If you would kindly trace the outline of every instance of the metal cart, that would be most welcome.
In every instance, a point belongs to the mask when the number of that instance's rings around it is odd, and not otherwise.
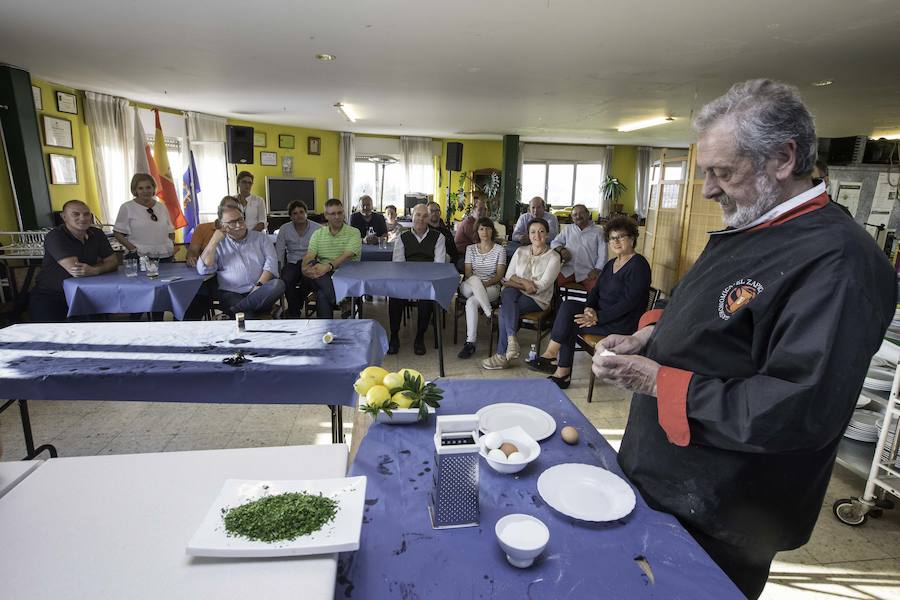
[[[864,494],[860,497],[843,498],[836,501],[833,506],[833,513],[842,523],[852,526],[862,526],[870,516],[876,518],[880,517],[883,510],[894,508],[894,502],[886,497],[889,494],[900,498],[900,468],[897,464],[898,445],[900,445],[898,422],[900,418],[900,401],[898,401],[898,389],[900,389],[900,363],[897,363],[890,393],[886,401],[880,393],[864,391],[864,393],[879,404],[885,405],[885,416],[869,467]],[[859,459],[867,452],[858,447],[859,442],[844,439],[839,454],[839,463],[852,469],[854,464],[859,466]],[[892,438],[889,446],[887,438]]]

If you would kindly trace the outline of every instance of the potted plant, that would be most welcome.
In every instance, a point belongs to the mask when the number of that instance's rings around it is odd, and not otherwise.
[[[613,205],[617,204],[622,194],[629,188],[617,178],[608,174],[600,187],[601,197],[604,202],[604,213],[608,216],[611,211]]]

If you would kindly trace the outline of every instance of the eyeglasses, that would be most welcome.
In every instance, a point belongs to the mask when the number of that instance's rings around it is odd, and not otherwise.
[[[631,236],[627,234],[619,236],[614,235],[610,235],[609,240],[612,242],[616,242],[624,240],[631,237]]]
[[[237,228],[241,226],[245,223],[245,218],[240,218],[230,221],[223,222],[223,226],[230,228]]]
[[[152,208],[148,207],[146,210],[150,216],[151,220],[157,223],[158,219],[158,218]]]

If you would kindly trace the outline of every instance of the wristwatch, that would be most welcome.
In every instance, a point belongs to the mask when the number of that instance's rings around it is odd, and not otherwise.
[[[327,264],[331,267],[331,271],[333,272],[335,271],[335,267],[333,263],[330,261],[328,261]]]
[[[262,287],[264,284],[262,282],[258,281],[255,283],[255,287]]]

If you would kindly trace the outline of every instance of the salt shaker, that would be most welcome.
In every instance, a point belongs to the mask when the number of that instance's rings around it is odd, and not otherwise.
[[[436,431],[434,435],[435,452],[434,457],[433,487],[428,508],[433,528],[438,529],[478,526],[480,514],[479,503],[478,415],[451,415],[437,417]]]

